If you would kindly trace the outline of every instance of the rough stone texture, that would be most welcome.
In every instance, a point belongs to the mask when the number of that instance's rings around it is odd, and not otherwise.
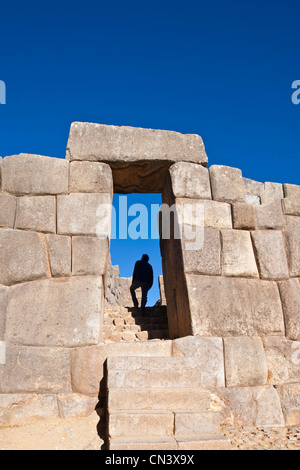
[[[113,185],[112,172],[110,166],[106,164],[97,162],[89,162],[75,161],[70,163],[70,172],[69,193],[92,193],[96,192],[101,193],[107,193],[111,194],[113,190]]]
[[[255,209],[256,227],[258,229],[281,229],[284,227],[285,223],[282,209],[281,200],[277,199],[266,203],[259,206],[255,206],[254,211]]]
[[[218,414],[210,411],[205,412],[175,412],[175,435],[215,434],[220,434],[220,419]]]
[[[176,201],[176,209],[178,214],[180,210],[183,214],[185,204],[188,208],[194,205],[194,209],[190,211],[187,209],[186,214],[190,216],[190,220],[185,220],[186,223],[192,226],[197,225],[197,217],[199,221],[198,223],[207,227],[219,229],[228,229],[232,228],[232,223],[231,208],[230,204],[215,201],[183,198],[177,198]],[[204,214],[201,213],[204,209]],[[197,210],[199,211],[197,216]]]
[[[68,393],[71,391],[70,374],[70,354],[68,350],[57,348],[14,346],[7,346],[7,360],[5,365],[0,365],[0,393],[8,394],[23,393],[37,393],[41,394],[56,393]]]
[[[9,194],[0,194],[0,227],[9,228],[13,228],[14,226],[15,217],[16,209],[16,203],[17,199],[13,196]]]
[[[109,207],[111,204],[111,195],[104,193],[87,194],[81,193],[73,193],[69,195],[57,196],[57,234],[74,235],[79,235],[96,236],[98,229],[103,227],[103,212],[97,209],[103,205]],[[110,220],[106,219],[110,224]]]
[[[107,269],[109,250],[109,244],[108,239],[102,239],[95,237],[79,237],[72,237],[72,271],[73,275],[104,275]]]
[[[207,169],[200,165],[184,162],[180,162],[171,166],[170,173],[173,193],[175,198],[188,198],[211,199],[211,192],[209,174]]]
[[[222,338],[209,338],[193,336],[187,336],[189,337],[180,338],[173,341],[173,356],[178,357],[191,357],[196,358],[197,366],[201,372],[202,376],[202,380],[207,386],[214,387],[220,387],[225,386],[225,384],[223,350]]]
[[[46,244],[44,236],[35,232],[11,230],[0,230],[0,284],[9,285],[16,283],[48,277],[50,275],[46,251]]]
[[[276,282],[251,279],[242,279],[225,277],[186,275],[190,304],[193,335],[216,336],[237,336],[244,335],[257,336],[271,334],[284,334],[284,324],[282,307]]]
[[[260,273],[262,279],[285,279],[289,277],[289,272],[285,247],[285,243],[283,235],[281,231],[260,230],[252,232],[252,237],[258,262]]]
[[[250,232],[239,230],[221,230],[222,237],[223,257],[222,276],[258,277],[258,271],[251,241]]]
[[[215,201],[219,201],[232,203],[237,202],[245,202],[245,189],[244,187],[242,173],[240,169],[230,167],[226,166],[216,165],[212,165],[209,169],[212,191],[213,198]]]
[[[264,347],[268,363],[269,374],[268,381],[274,385],[280,385],[300,382],[300,343],[291,341],[283,337],[269,336],[263,338]]]
[[[48,244],[49,258],[52,276],[55,277],[66,277],[71,275],[71,259],[72,257],[71,252],[71,237],[59,235],[47,235]]]
[[[289,426],[295,426],[300,425],[300,383],[294,384],[281,385],[276,388],[279,395],[284,416],[285,420],[285,424]]]
[[[233,227],[235,229],[251,230],[255,229],[255,219],[253,205],[246,203],[236,203],[232,205]]]
[[[2,190],[6,192],[18,195],[47,195],[67,193],[68,189],[68,173],[69,165],[66,160],[36,155],[25,154],[11,156],[5,157],[2,166],[2,175],[3,181],[2,186]]]
[[[261,194],[261,203],[263,204],[271,202],[275,200],[278,200],[283,199],[284,195],[283,194],[283,188],[282,184],[278,183],[266,182],[264,184],[264,189]]]
[[[268,372],[268,366],[262,342],[260,338],[244,337],[233,337],[224,339],[225,371],[226,371],[226,387],[247,387],[263,385],[267,384]]]
[[[200,249],[194,250],[183,250],[183,254],[184,272],[191,273],[213,275],[221,275],[221,239],[219,230],[211,228],[203,228],[203,245]],[[185,238],[183,238],[182,243],[186,242]]]
[[[284,184],[283,187],[284,189],[285,199],[282,200],[283,208],[284,213],[289,215],[300,216],[300,185]]]
[[[54,279],[31,283],[26,283],[12,287],[10,293],[7,309],[5,335],[5,340],[17,344],[41,346],[57,346],[70,347],[97,344],[99,341],[101,321],[103,313],[102,296],[102,276],[98,277],[78,277]]]
[[[97,401],[95,398],[73,393],[67,393],[63,394],[59,394],[57,398],[60,417],[64,419],[67,419],[71,417],[86,417],[92,414],[95,409],[97,405]]]
[[[0,285],[0,341],[3,341],[4,337],[4,333],[6,314],[6,310],[8,298],[8,288]]]
[[[243,181],[245,189],[246,196],[254,196],[255,198],[259,198],[259,205],[263,193],[264,191],[264,183],[260,182],[247,178],[243,177]]]
[[[49,419],[58,417],[59,413],[56,395],[22,394],[0,394],[0,426],[19,426],[26,423],[27,424],[44,419]]]
[[[128,437],[157,436],[167,436],[172,435],[173,429],[173,413],[169,412],[161,412],[133,411],[129,412],[124,411],[124,412],[110,412],[109,429],[108,431],[110,438]]]
[[[287,253],[290,273],[290,277],[300,277],[300,246],[299,242],[300,238],[300,218],[290,216],[286,216],[286,225],[285,236],[287,249]]]
[[[238,426],[247,426],[270,427],[284,426],[284,417],[282,412],[280,400],[277,392],[273,386],[261,386],[257,387],[245,387],[229,388],[223,389],[223,393],[233,416],[233,425]]]
[[[282,302],[285,324],[286,331],[285,332],[287,338],[296,341],[300,341],[300,284],[299,279],[289,279],[289,280],[278,282]]]
[[[34,230],[38,232],[55,233],[56,231],[56,200],[54,196],[27,196],[18,198],[17,207],[15,226],[16,229]]]
[[[207,165],[207,158],[201,137],[197,135],[185,135],[175,132],[127,127],[108,126],[99,124],[74,122],[71,126],[67,149],[66,159],[77,160],[99,161],[110,164],[113,171],[115,192],[157,192],[162,191],[166,179],[168,168],[174,163],[184,161],[200,164]]]

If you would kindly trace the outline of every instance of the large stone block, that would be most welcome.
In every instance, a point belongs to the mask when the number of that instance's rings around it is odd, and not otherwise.
[[[207,158],[203,142],[199,135],[185,135],[175,132],[160,130],[136,128],[124,126],[120,127],[89,123],[74,122],[71,126],[67,149],[66,159],[77,160],[100,161],[108,164],[112,167],[114,180],[115,192],[159,192],[163,190],[169,167],[174,163],[183,161],[200,164],[207,165]]]
[[[264,385],[267,383],[268,373],[268,367],[261,338],[247,337],[226,337],[224,341],[225,367],[226,381],[226,387],[246,387]]]
[[[254,207],[256,222],[256,229],[280,229],[284,227],[285,223],[282,208],[281,199],[275,199],[265,203],[260,206],[256,206]]]
[[[200,249],[185,249],[192,245],[186,240],[184,236],[182,240],[184,271],[190,273],[213,275],[221,275],[221,239],[219,230],[205,227],[203,230],[203,241],[200,245]]]
[[[176,201],[176,208],[178,215],[179,222],[183,222],[193,227],[199,225],[210,228],[223,229],[228,229],[232,228],[231,204],[229,204],[210,200],[205,200],[182,198],[178,198]]]
[[[195,411],[188,412],[175,412],[175,427],[174,431],[175,435],[189,435],[214,434],[220,434],[220,418],[218,414],[214,412],[210,411],[203,412]]]
[[[5,157],[2,165],[3,191],[18,195],[43,195],[67,193],[68,189],[68,177],[69,163],[65,160],[56,158],[27,154],[21,154],[12,156]]]
[[[72,237],[72,271],[73,275],[104,275],[108,265],[109,247],[109,243],[108,239],[102,239],[95,237],[79,237]]]
[[[286,333],[286,337],[292,340],[300,341],[300,280],[295,278],[284,281],[278,282],[282,303],[285,322]]]
[[[0,426],[19,426],[43,419],[54,419],[59,417],[59,413],[56,395],[22,394],[0,394]]]
[[[70,173],[69,192],[80,193],[92,193],[96,192],[101,193],[107,193],[111,194],[113,191],[113,186],[112,171],[109,165],[97,162],[89,162],[75,161],[70,163]]]
[[[11,288],[7,309],[5,336],[7,342],[17,344],[41,346],[55,346],[70,347],[97,344],[101,333],[102,311],[103,306],[102,277],[79,277],[45,280],[18,285]]]
[[[194,336],[190,336],[173,340],[173,355],[176,357],[191,357],[195,358],[198,368],[201,372],[203,384],[208,387],[220,387],[225,386],[224,359],[222,338],[213,338]]]
[[[286,226],[285,235],[287,251],[288,261],[290,273],[290,277],[300,277],[300,246],[299,242],[300,238],[300,218],[290,216],[286,216]]]
[[[212,165],[209,169],[213,199],[216,201],[229,202],[227,203],[241,202],[245,202],[245,189],[243,181],[242,173],[240,169],[219,165]]]
[[[245,189],[246,196],[253,196],[257,198],[259,198],[259,203],[262,196],[262,194],[264,190],[264,183],[253,180],[248,178],[243,177],[243,181]]]
[[[233,416],[233,426],[275,427],[284,426],[284,419],[278,394],[273,386],[267,385],[268,386],[248,387],[226,388],[223,391],[227,404]]]
[[[66,277],[71,275],[71,260],[72,256],[71,251],[71,237],[60,235],[48,235],[47,238],[48,242],[49,258],[52,276],[55,277]]]
[[[263,338],[263,342],[268,364],[269,373],[268,378],[269,384],[278,385],[294,383],[300,383],[300,343],[288,340],[284,337],[272,336],[267,336]]]
[[[190,304],[190,312],[193,334],[207,336],[239,336],[243,335],[256,336],[267,334],[284,334],[284,322],[281,302],[276,282],[251,279],[243,279],[224,277],[186,275],[187,286]]]
[[[211,199],[211,192],[209,174],[207,169],[200,165],[184,162],[178,162],[170,167],[170,174],[173,194],[175,198],[184,198],[207,199]]]
[[[300,216],[300,186],[298,185],[288,184],[284,184],[283,187],[284,189],[285,199],[282,200],[283,210],[284,214],[298,216]]]
[[[280,385],[276,387],[278,393],[281,401],[281,404],[285,420],[285,424],[288,426],[300,426],[300,383],[296,384]]]
[[[8,394],[9,393],[37,393],[41,394],[56,393],[67,393],[71,392],[70,374],[70,352],[66,349],[61,348],[33,347],[7,345],[6,356],[6,364],[0,366],[0,393]]]
[[[56,233],[56,200],[54,196],[27,196],[18,198],[16,215],[15,228],[18,229],[33,230],[39,232]]]
[[[246,203],[236,203],[232,205],[233,226],[235,230],[236,229],[251,230],[255,229],[255,221],[254,210],[253,205]]]
[[[104,217],[104,211],[110,207],[111,203],[111,195],[106,193],[72,193],[69,195],[57,196],[57,233],[67,235],[79,235],[96,236],[99,230],[107,224],[110,224],[110,217]]]
[[[0,227],[9,228],[13,228],[14,226],[16,210],[16,201],[17,201],[16,197],[12,196],[13,195],[2,193],[4,194],[0,194]]]
[[[283,188],[282,184],[278,183],[269,182],[265,182],[264,185],[264,189],[261,194],[261,200],[262,204],[268,203],[277,200],[283,199],[284,195],[283,194]]]
[[[0,341],[2,341],[4,337],[4,333],[6,314],[6,310],[8,299],[8,288],[0,285]]]
[[[254,277],[259,277],[251,240],[250,232],[239,230],[221,230],[222,238],[222,245],[223,249],[222,254],[222,274],[225,276]]]
[[[173,434],[174,420],[173,413],[169,412],[135,411],[128,412],[124,411],[125,412],[112,412],[109,416],[109,424],[108,433],[110,438],[129,437],[137,436],[141,437],[150,436],[169,436]]]
[[[271,230],[258,230],[251,233],[254,244],[260,272],[262,279],[285,279],[289,277],[289,272],[287,258],[285,248],[285,243],[283,235],[281,231]]]
[[[15,283],[49,277],[50,275],[47,256],[46,245],[44,236],[35,232],[11,230],[2,230],[0,233],[0,284],[11,285]]]

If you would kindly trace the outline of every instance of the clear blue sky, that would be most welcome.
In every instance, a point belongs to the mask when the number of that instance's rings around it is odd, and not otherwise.
[[[299,53],[300,39],[300,0],[236,0],[184,1],[142,1],[110,2],[96,1],[74,2],[54,0],[50,2],[2,2],[0,14],[1,22],[0,36],[1,43],[0,80],[5,81],[7,89],[7,105],[0,105],[0,155],[17,154],[21,152],[34,153],[64,158],[69,129],[71,121],[84,121],[165,129],[200,134],[204,140],[210,164],[222,164],[241,168],[244,176],[262,181],[288,182],[300,185],[300,105],[291,104],[292,82],[300,79]]]

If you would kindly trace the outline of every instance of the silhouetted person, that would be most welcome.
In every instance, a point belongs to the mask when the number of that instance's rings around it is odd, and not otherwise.
[[[141,259],[135,263],[132,282],[130,289],[131,294],[134,306],[137,308],[138,307],[138,303],[135,292],[136,289],[141,288],[142,290],[141,313],[144,313],[147,300],[147,295],[149,291],[153,284],[153,269],[149,262],[149,256],[146,254],[144,254]]]

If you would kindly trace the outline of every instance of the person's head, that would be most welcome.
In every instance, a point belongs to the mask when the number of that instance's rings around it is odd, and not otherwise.
[[[149,260],[149,256],[147,254],[143,254],[142,258],[140,259],[143,261],[148,262]]]

